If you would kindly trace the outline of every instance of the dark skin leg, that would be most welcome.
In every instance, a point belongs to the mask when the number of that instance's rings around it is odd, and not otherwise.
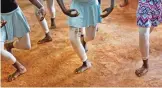
[[[56,18],[51,18],[51,25],[50,29],[55,29],[56,28],[55,19]]]
[[[124,0],[124,3],[120,4],[120,7],[124,7],[124,6],[128,5],[128,0]]]
[[[143,60],[143,63],[142,67],[136,70],[135,73],[138,77],[144,76],[148,71],[149,66],[148,63],[148,58],[147,60]]]

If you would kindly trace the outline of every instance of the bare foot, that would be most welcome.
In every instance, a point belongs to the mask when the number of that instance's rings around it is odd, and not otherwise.
[[[92,67],[91,62],[87,61],[86,64],[84,64],[75,70],[76,73],[81,73]]]
[[[135,73],[138,77],[144,76],[148,71],[148,68],[147,68],[143,66],[142,67],[136,70]]]
[[[27,71],[25,67],[21,67],[21,69],[20,70],[16,70],[13,74],[8,76],[8,82],[10,82],[14,80],[19,76],[23,74]]]

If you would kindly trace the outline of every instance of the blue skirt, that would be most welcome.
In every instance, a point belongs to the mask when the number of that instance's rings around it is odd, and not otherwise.
[[[23,37],[26,33],[30,32],[30,28],[28,23],[24,15],[23,14],[23,13],[19,7],[18,8],[11,12],[7,13],[1,13],[1,20],[3,20],[7,21],[7,24],[3,27],[2,27],[0,31],[1,35],[0,41],[5,42],[6,40],[10,40],[9,41],[14,39],[14,37],[19,37],[17,38]]]
[[[99,23],[101,23],[101,16],[100,18],[101,11],[100,6],[98,2],[98,0],[73,0],[70,8],[72,9],[76,9],[79,13],[79,16],[77,17],[70,17],[68,18],[68,22],[69,26],[71,26],[79,28],[93,26],[95,26]]]

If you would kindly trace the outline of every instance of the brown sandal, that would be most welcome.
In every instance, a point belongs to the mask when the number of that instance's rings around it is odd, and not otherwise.
[[[143,65],[142,67],[136,70],[135,73],[138,77],[144,76],[148,71],[148,68],[145,68]]]

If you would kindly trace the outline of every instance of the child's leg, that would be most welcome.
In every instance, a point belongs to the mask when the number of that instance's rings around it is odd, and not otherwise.
[[[54,0],[47,0],[47,6],[51,15],[51,28],[56,28],[55,21],[55,17],[56,13],[54,4]]]
[[[9,52],[5,50],[4,50],[3,46],[4,48],[4,43],[2,42],[0,42],[2,47],[1,48],[1,57],[9,60],[12,65],[16,68],[16,70],[13,74],[8,77],[8,80],[9,82],[15,79],[19,76],[25,73],[26,72],[26,68],[20,63],[19,63],[13,55]]]
[[[6,43],[5,45],[5,49],[6,47],[7,51],[11,52],[12,48],[23,49],[27,50],[31,49],[31,45],[29,33],[25,34],[24,36],[20,38],[17,38],[19,39],[13,42],[10,43]]]
[[[86,42],[90,41],[94,39],[96,35],[97,26],[91,26],[86,29],[85,30],[85,42]]]
[[[10,63],[13,64],[16,62],[16,58],[10,53],[8,51],[4,50],[4,42],[0,42],[1,48],[1,54],[2,58],[4,58],[8,60],[9,60]]]
[[[120,5],[120,7],[124,7],[124,6],[128,5],[128,0],[124,0],[124,3]]]
[[[83,63],[84,64],[75,71],[78,73],[83,72],[84,71],[91,67],[91,63],[88,61],[86,53],[81,42],[80,38],[81,32],[80,34],[79,28],[71,27],[70,26],[70,30],[69,34],[71,43],[78,56],[80,57]]]
[[[50,12],[51,18],[55,18],[56,10],[55,12],[54,0],[47,0],[47,5],[48,9]]]
[[[85,50],[86,53],[88,50],[84,37],[85,37],[85,27],[80,29],[81,33],[81,38],[80,36],[81,42]]]
[[[38,12],[38,8],[35,7],[35,14],[37,18],[37,19],[44,30],[45,33],[48,33],[49,31],[48,25],[46,19],[45,19],[42,21],[38,20],[40,19],[39,16]],[[40,3],[44,5],[44,0],[39,0],[40,2]]]
[[[38,41],[38,44],[42,44],[43,43],[52,41],[52,39],[49,32],[49,28],[47,22],[45,18],[41,21],[38,19],[40,19],[38,14],[38,10],[39,9],[35,8],[35,14],[37,18],[38,21],[42,27],[45,34],[45,37],[41,40]],[[44,0],[39,0],[41,4],[44,4]]]
[[[149,40],[150,32],[150,28],[141,28],[140,26],[139,31],[139,44],[141,55],[142,55],[143,63],[142,67],[136,70],[136,72],[135,72],[138,77],[139,75],[139,77],[146,74],[148,71],[148,66],[149,52]]]
[[[31,49],[31,45],[29,33],[27,33],[27,34],[20,38],[18,38],[18,40],[13,43],[13,46],[18,49],[23,49],[27,50]]]
[[[150,33],[153,31],[154,27],[151,27],[150,29]]]

